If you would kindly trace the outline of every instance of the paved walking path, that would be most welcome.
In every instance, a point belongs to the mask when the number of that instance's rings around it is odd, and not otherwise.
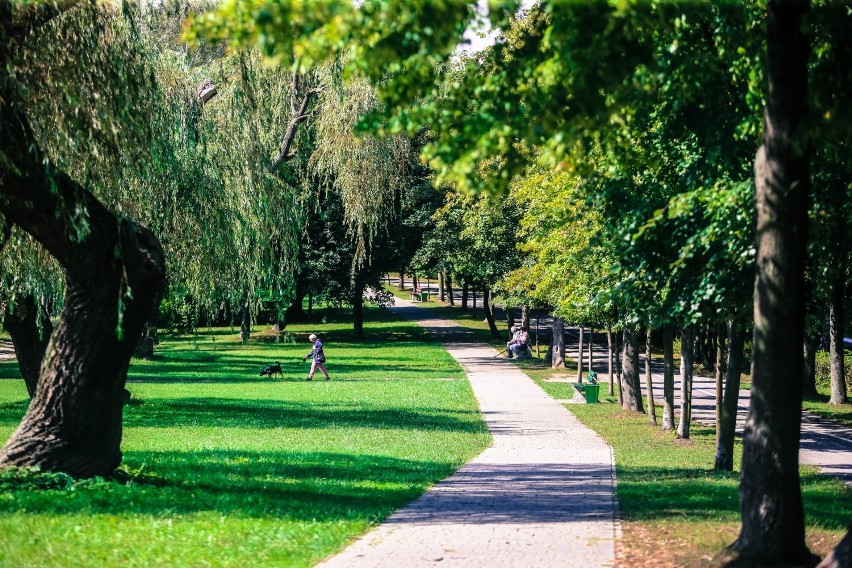
[[[801,425],[800,448],[800,463],[817,467],[822,473],[838,477],[848,485],[852,487],[852,428],[830,422],[810,413],[803,412]],[[692,405],[692,417],[694,421],[711,426],[715,426],[716,420],[715,379],[695,376],[693,380]],[[593,343],[593,369],[608,380],[608,351],[606,347],[597,343]],[[749,408],[750,390],[741,389],[739,393],[737,424],[737,434],[742,435]],[[657,405],[663,400],[662,385],[663,381],[662,364],[652,363],[653,391]],[[576,328],[566,330],[566,354],[577,361],[578,333]],[[675,403],[677,412],[680,404],[680,379],[676,368],[675,379]],[[644,377],[644,355],[639,359],[642,371],[641,386],[643,395],[647,396]],[[584,337],[585,367],[588,368],[588,330]],[[596,334],[596,340],[605,335]]]
[[[421,496],[418,500],[389,517],[384,523],[338,555],[322,562],[321,567],[416,567],[420,566],[509,567],[582,567],[613,566],[615,542],[619,535],[614,467],[610,447],[508,361],[494,357],[497,352],[488,345],[475,343],[444,345],[465,369],[493,438],[493,446]],[[439,334],[457,327],[453,321],[425,319],[429,313],[406,301],[397,300],[394,311]]]

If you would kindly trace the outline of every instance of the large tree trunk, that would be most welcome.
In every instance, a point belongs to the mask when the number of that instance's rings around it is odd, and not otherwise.
[[[843,343],[844,327],[844,310],[845,270],[843,266],[843,261],[838,259],[840,267],[834,276],[831,288],[831,299],[829,309],[829,349],[831,380],[831,393],[829,404],[837,405],[849,403],[846,385],[844,362],[844,347]],[[845,251],[837,255],[841,258],[845,256]]]
[[[0,466],[39,467],[44,470],[65,472],[77,478],[111,474],[121,461],[122,412],[127,369],[135,344],[165,273],[164,255],[158,241],[150,232],[108,211],[93,195],[56,168],[38,146],[10,81],[0,81],[0,178],[0,214],[30,234],[64,267],[66,288],[64,305],[49,341],[34,398],[20,424],[0,452]],[[7,35],[11,19],[9,3],[0,2],[0,68],[6,73],[12,63],[8,55],[18,47]],[[79,212],[87,212],[85,230],[75,220]]]
[[[818,564],[817,568],[848,568],[852,567],[852,524],[849,524],[845,535],[838,544],[824,560]]]
[[[725,379],[725,385],[717,438],[717,448],[714,469],[729,471],[733,471],[733,456],[740,387],[740,378],[742,371],[744,343],[745,335],[740,322],[733,320],[730,324],[728,332],[728,360]]]
[[[636,412],[643,412],[642,396],[640,386],[639,353],[636,333],[633,329],[626,327],[623,332],[623,348],[622,357],[623,379],[623,389],[622,407]]]
[[[483,293],[483,307],[486,315],[486,319],[493,339],[500,339],[501,335],[497,327],[490,302],[490,291],[488,288],[484,288]]]
[[[584,331],[583,327],[578,327],[578,346],[577,369],[577,382],[582,382],[583,377],[584,361],[583,341]]]
[[[645,353],[645,374],[647,397],[649,422],[654,425],[657,425],[657,421],[656,410],[654,401],[651,358],[652,336],[652,331],[649,326],[646,332]]]
[[[551,368],[565,368],[565,354],[564,331],[564,321],[559,317],[554,316],[552,326],[552,348],[551,352],[552,356],[551,364]]]
[[[35,395],[41,366],[49,339],[53,331],[51,320],[43,314],[41,318],[33,294],[28,294],[18,299],[13,305],[7,304],[4,311],[3,326],[9,333],[13,343],[19,368],[30,398]]]
[[[682,329],[681,350],[681,363],[680,367],[681,385],[681,397],[680,418],[677,429],[677,437],[687,439],[690,437],[691,413],[691,398],[692,390],[694,342],[694,326],[687,326]]]
[[[732,547],[745,557],[767,565],[805,563],[812,558],[806,546],[798,460],[801,414],[802,347],[804,339],[804,276],[807,236],[809,179],[805,116],[809,46],[804,33],[804,19],[809,7],[808,0],[769,0],[767,4],[767,42],[768,82],[763,138],[755,163],[755,177],[757,192],[757,271],[755,283],[754,325],[751,402],[745,430],[740,488],[742,525],[740,534]]]
[[[670,431],[675,429],[674,390],[674,331],[672,325],[666,325],[663,329],[664,374],[663,381],[663,404],[662,429]]]

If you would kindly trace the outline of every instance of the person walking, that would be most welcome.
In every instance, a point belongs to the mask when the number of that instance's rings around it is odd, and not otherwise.
[[[316,369],[321,370],[325,377],[326,381],[331,380],[329,375],[325,367],[325,362],[326,360],[323,349],[323,344],[315,334],[311,334],[309,337],[309,341],[313,343],[312,351],[307,354],[303,359],[303,362],[307,360],[308,356],[312,358],[312,365],[308,376],[306,380],[312,382]]]

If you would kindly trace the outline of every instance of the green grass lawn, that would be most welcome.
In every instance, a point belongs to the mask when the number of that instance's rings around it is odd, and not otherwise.
[[[309,566],[337,550],[487,447],[491,441],[464,373],[452,358],[415,325],[400,321],[387,311],[370,309],[365,327],[367,341],[353,343],[347,314],[324,315],[327,322],[287,327],[297,343],[276,343],[273,335],[258,334],[245,346],[238,341],[236,329],[203,330],[195,336],[165,336],[154,361],[134,361],[129,373],[133,402],[125,408],[122,474],[115,479],[70,483],[47,476],[0,478],[0,566],[258,566]],[[13,362],[0,363],[0,407],[0,441],[8,437],[26,409],[26,392]],[[313,331],[324,340],[332,381],[304,382],[309,363],[300,360],[311,348],[305,337]],[[258,378],[259,369],[278,359],[285,373],[284,379]]]

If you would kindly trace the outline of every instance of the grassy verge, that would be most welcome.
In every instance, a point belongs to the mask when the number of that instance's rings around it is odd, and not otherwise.
[[[623,566],[717,566],[716,555],[736,539],[739,528],[739,500],[738,489],[741,440],[737,438],[734,459],[736,470],[731,473],[712,472],[715,449],[715,430],[698,424],[692,424],[690,440],[679,440],[671,433],[649,425],[647,417],[622,410],[613,398],[607,395],[609,383],[601,383],[601,405],[572,405],[568,407],[581,421],[602,436],[615,450],[619,498],[623,521],[623,537],[619,547],[619,561]],[[824,557],[843,535],[852,513],[852,491],[836,479],[821,475],[813,468],[801,467],[802,494],[806,517],[808,546]],[[571,399],[573,386],[552,379],[574,375],[566,370],[551,370],[534,359],[516,362],[535,382],[556,399]]]
[[[354,343],[345,313],[308,325],[289,326],[298,343],[276,343],[274,337],[258,334],[245,346],[237,340],[237,330],[213,329],[191,336],[164,337],[155,360],[134,362],[129,373],[133,403],[125,409],[123,474],[113,480],[72,482],[53,476],[19,474],[0,478],[0,563],[4,566],[140,566],[163,565],[216,566],[309,566],[335,551],[483,450],[490,440],[463,372],[440,346],[432,341],[418,328],[383,311],[369,309],[365,343]],[[22,380],[0,380],[0,442],[8,437],[27,407]],[[304,382],[307,364],[300,361],[311,346],[304,340],[309,332],[318,333],[325,342],[332,382]],[[258,378],[259,369],[278,359],[284,370],[284,379]],[[1,377],[17,376],[13,362],[0,364]]]

